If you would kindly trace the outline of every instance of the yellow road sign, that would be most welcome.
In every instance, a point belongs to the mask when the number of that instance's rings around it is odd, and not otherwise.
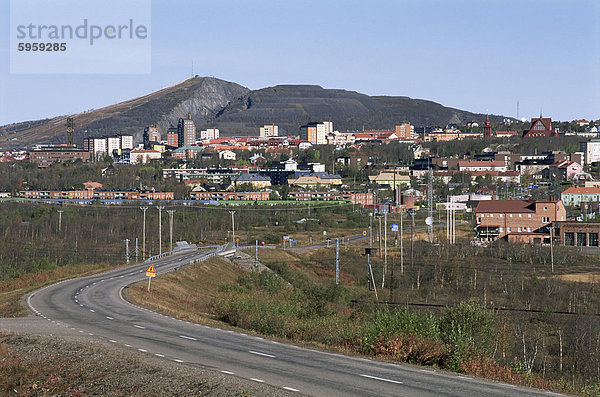
[[[154,277],[156,276],[156,272],[154,266],[151,264],[146,270],[146,276],[149,277]]]
[[[367,231],[365,230],[363,230],[362,235],[365,236],[367,235]]]

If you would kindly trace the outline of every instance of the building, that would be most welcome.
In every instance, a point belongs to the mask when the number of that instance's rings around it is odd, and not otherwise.
[[[218,153],[219,159],[227,160],[231,160],[235,161],[236,159],[236,153],[230,150],[224,150],[219,152]]]
[[[295,185],[304,188],[312,189],[317,188],[323,186],[338,186],[342,184],[341,176],[337,174],[331,174],[326,172],[324,173],[315,173],[307,175],[300,175],[295,178],[289,178],[287,182],[290,185]]]
[[[149,126],[144,129],[144,135],[143,133],[144,143],[144,148],[148,149],[150,148],[149,143],[149,142],[153,142],[160,143],[161,141],[161,135],[156,124],[155,125]]]
[[[552,127],[552,123],[551,118],[543,118],[540,114],[540,118],[532,118],[531,123],[529,130],[525,130],[523,133],[523,138],[548,137],[553,137],[558,136],[558,132],[554,131]]]
[[[278,126],[273,124],[271,125],[266,125],[260,128],[260,137],[271,137],[278,136]]]
[[[150,161],[150,160],[159,159],[163,156],[159,151],[154,150],[140,149],[135,149],[130,151],[130,163],[133,164],[142,163],[146,163]]]
[[[476,224],[476,238],[484,242],[490,242],[499,239],[505,239],[512,242],[538,243],[549,242],[550,236],[549,226],[553,222],[566,220],[566,208],[561,200],[553,201],[498,200],[484,200],[479,202],[475,210]]]
[[[395,135],[396,135],[398,139],[402,140],[407,139],[412,139],[414,135],[414,126],[413,126],[409,123],[403,123],[395,126]]]
[[[599,247],[600,222],[596,221],[587,221],[583,222],[575,221],[559,221],[553,223],[553,240],[558,240],[559,245],[567,246],[590,247]]]
[[[45,168],[51,166],[53,163],[80,160],[86,162],[90,160],[90,152],[75,147],[77,146],[52,146],[48,147],[42,147],[32,150],[29,154],[30,161],[37,163],[39,168]]]
[[[541,172],[544,178],[552,180],[570,181],[577,175],[583,173],[583,167],[575,161],[564,160],[552,164],[546,169]]]
[[[91,159],[97,159],[104,156],[108,153],[107,147],[107,143],[106,138],[102,137],[88,137],[83,139],[83,150],[90,152]]]
[[[231,179],[232,183],[232,187],[236,188],[242,185],[246,184],[251,185],[255,189],[263,189],[271,186],[271,180],[269,177],[260,175],[255,173],[243,173]]]
[[[119,154],[123,150],[129,150],[133,149],[133,135],[126,135],[120,134],[118,135],[103,137],[88,137],[83,139],[83,149],[90,152],[91,159],[97,159],[108,154],[112,156],[115,153]]]
[[[177,147],[179,146],[178,142],[179,138],[178,137],[178,129],[175,127],[169,127],[167,131],[167,145],[173,147]]]
[[[196,142],[196,130],[194,121],[191,119],[191,115],[192,114],[188,113],[187,119],[181,118],[179,119],[177,127],[178,140],[177,147],[194,145]]]
[[[209,128],[201,131],[200,135],[200,139],[203,140],[210,140],[219,139],[220,135],[220,132],[218,128]]]
[[[484,138],[488,138],[492,137],[492,133],[491,124],[489,119],[489,115],[487,115],[486,118],[485,122],[483,126],[483,136]]]
[[[584,142],[580,142],[580,149],[584,154],[585,164],[589,165],[596,162],[600,162],[600,139],[591,139],[590,141]]]
[[[463,172],[480,171],[499,171],[503,172],[507,171],[507,167],[505,162],[500,160],[492,160],[488,161],[482,160],[458,160],[458,170]]]
[[[171,156],[176,159],[183,160],[193,160],[200,157],[201,154],[204,149],[204,147],[196,145],[190,146],[183,146],[176,149],[171,152]]]
[[[199,191],[195,191],[190,193],[190,199],[193,200],[219,201],[223,200],[228,201],[228,200],[235,201],[265,201],[270,199],[270,192],[262,191],[264,192],[227,192],[221,191],[211,192]]]
[[[570,187],[561,193],[561,199],[566,206],[580,207],[582,203],[600,202],[600,187]]]
[[[388,186],[393,189],[397,189],[400,185],[404,185],[408,186],[410,183],[410,177],[408,173],[404,171],[392,170],[382,171],[377,175],[368,177],[370,183],[375,183],[379,185],[384,185]]]
[[[314,145],[322,145],[327,144],[327,136],[331,133],[333,133],[333,122],[329,121],[325,121],[321,123],[313,122],[309,123],[300,127],[300,139],[305,140]]]

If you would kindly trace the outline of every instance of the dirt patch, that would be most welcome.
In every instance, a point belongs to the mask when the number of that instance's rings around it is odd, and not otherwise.
[[[583,273],[565,274],[558,276],[561,280],[571,282],[597,283],[600,282],[600,273],[590,272],[586,272],[588,273]]]
[[[292,394],[277,388],[218,373],[214,371],[191,367],[147,356],[140,353],[113,345],[85,340],[67,340],[55,337],[8,335],[1,335],[0,340],[0,394],[4,396],[59,396],[217,396],[286,396]]]

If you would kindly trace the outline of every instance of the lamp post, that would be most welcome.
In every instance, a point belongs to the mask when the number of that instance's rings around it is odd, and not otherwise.
[[[168,215],[169,213],[170,221],[170,240],[169,251],[171,251],[173,250],[172,246],[173,234],[173,213],[177,211],[174,210],[167,210]]]
[[[157,206],[157,208],[159,212],[159,254],[162,254],[162,224],[161,219],[162,219],[161,215],[162,211],[164,208],[164,206]]]
[[[142,209],[143,215],[143,234],[142,253],[142,258],[145,259],[146,257],[146,244],[145,246],[146,238],[146,212],[148,208],[144,206],[140,206],[141,211]]]

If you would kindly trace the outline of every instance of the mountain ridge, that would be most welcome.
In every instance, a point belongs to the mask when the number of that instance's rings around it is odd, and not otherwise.
[[[369,129],[389,129],[400,122],[409,122],[416,126],[444,126],[449,123],[459,123],[471,121],[483,122],[486,115],[448,107],[432,101],[401,96],[371,96],[354,91],[339,89],[327,89],[318,85],[302,84],[284,84],[252,90],[239,84],[211,77],[200,77],[196,76],[148,94],[89,111],[46,119],[21,122],[0,127],[0,147],[22,147],[42,143],[64,143],[67,117],[74,117],[76,142],[80,146],[84,136],[99,136],[125,133],[133,135],[136,142],[141,142],[144,127],[156,124],[165,139],[168,126],[177,124],[177,120],[190,114],[198,130],[213,127],[221,129],[221,135],[257,135],[259,126],[274,123],[280,126],[280,135],[298,135],[300,125],[313,121],[332,120],[335,128],[341,131],[356,131],[365,127]],[[505,116],[490,115],[491,122],[501,122]]]

